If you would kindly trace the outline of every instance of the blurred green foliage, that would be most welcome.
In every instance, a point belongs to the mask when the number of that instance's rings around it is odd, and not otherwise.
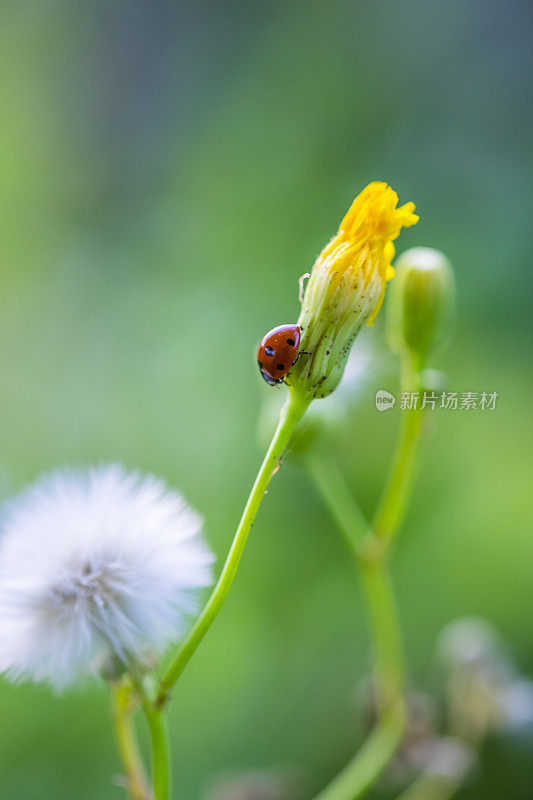
[[[531,7],[524,1],[466,0],[432,4],[416,0],[245,3],[81,2],[23,0],[2,5],[1,18],[0,208],[1,490],[5,498],[43,471],[62,465],[116,460],[166,477],[205,515],[207,534],[222,562],[260,457],[254,430],[265,393],[254,363],[254,346],[266,329],[298,317],[297,277],[307,270],[356,193],[371,179],[388,179],[404,201],[415,200],[422,221],[401,236],[400,250],[419,244],[443,249],[456,267],[459,298],[458,328],[454,343],[435,366],[447,370],[450,390],[499,392],[498,408],[491,412],[438,412],[414,502],[393,567],[413,681],[424,682],[438,629],[454,616],[476,613],[491,619],[511,642],[519,665],[533,672],[531,493],[531,460],[526,434],[531,422],[531,213]],[[228,603],[176,690],[172,713],[176,800],[197,799],[219,770],[294,765],[307,770],[310,790],[317,789],[352,755],[361,728],[354,693],[370,662],[362,603],[343,545],[304,473],[287,463],[271,486]],[[57,699],[46,687],[0,685],[0,797],[12,800],[120,798],[109,777],[119,769],[109,729],[106,691],[98,686]],[[398,412],[376,413],[372,385],[339,447],[339,458],[368,513],[375,504],[392,447]],[[485,769],[459,796],[465,800],[527,800],[533,777],[528,750],[492,741]],[[375,340],[383,340],[383,314],[375,326]]]

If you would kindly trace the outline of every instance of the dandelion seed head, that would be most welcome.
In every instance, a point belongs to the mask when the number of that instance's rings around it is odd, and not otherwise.
[[[145,654],[161,651],[166,643],[182,634],[187,614],[195,610],[197,590],[210,584],[212,556],[201,536],[202,518],[188,507],[183,498],[155,477],[129,473],[117,465],[94,468],[86,472],[57,472],[43,478],[5,507],[0,527],[0,669],[11,677],[47,680],[59,689],[73,682],[81,675],[97,672],[108,658],[118,659],[122,662],[141,661]]]

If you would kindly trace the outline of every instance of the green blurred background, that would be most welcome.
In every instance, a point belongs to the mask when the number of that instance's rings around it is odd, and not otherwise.
[[[297,278],[308,269],[357,192],[372,179],[388,179],[404,201],[415,200],[421,223],[401,236],[400,248],[422,244],[444,249],[456,267],[460,301],[455,342],[434,364],[448,372],[450,389],[499,392],[496,411],[436,413],[434,433],[393,568],[413,683],[426,681],[436,636],[447,620],[469,614],[483,615],[499,626],[523,671],[533,673],[531,491],[531,245],[531,7],[525,0],[332,2],[80,2],[25,0],[1,4],[0,220],[1,491],[4,498],[50,468],[115,460],[166,477],[206,516],[206,534],[222,563],[261,455],[255,434],[260,407],[269,390],[258,377],[253,348],[266,329],[298,316]],[[361,735],[354,691],[371,664],[362,603],[346,552],[305,473],[287,462],[266,498],[228,603],[177,688],[171,714],[177,800],[197,800],[220,771],[289,765],[302,770],[311,795],[351,756]],[[107,693],[97,686],[56,699],[45,687],[0,685],[0,796],[9,800],[122,798],[109,777],[118,770],[108,719]],[[339,457],[367,512],[376,501],[393,443],[399,413],[377,414],[371,386],[363,397]],[[531,742],[491,741],[483,769],[459,795],[466,800],[524,800],[533,796]],[[372,335],[383,340],[383,314]],[[390,796],[383,785],[373,797]]]

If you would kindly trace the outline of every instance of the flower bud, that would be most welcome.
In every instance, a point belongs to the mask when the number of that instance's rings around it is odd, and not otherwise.
[[[423,366],[429,354],[443,344],[450,330],[454,303],[454,280],[452,268],[447,258],[440,252],[433,249],[420,247],[411,249],[402,254],[396,263],[397,276],[391,292],[388,313],[388,334],[391,348],[397,352],[408,351],[414,356],[419,367]]]
[[[414,213],[414,203],[408,203],[398,208],[398,196],[387,183],[373,182],[365,188],[355,200],[341,223],[338,233],[319,255],[307,284],[298,321],[302,334],[300,349],[301,355],[290,373],[291,389],[311,399],[326,397],[336,388],[341,378],[356,335],[365,324],[372,325],[382,303],[387,281],[395,274],[390,264],[395,252],[393,242],[398,236],[402,228],[415,224],[419,219]]]

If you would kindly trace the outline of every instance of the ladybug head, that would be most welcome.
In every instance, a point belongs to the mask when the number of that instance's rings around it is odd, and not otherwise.
[[[279,379],[273,378],[265,369],[262,364],[258,360],[258,365],[260,373],[262,377],[268,385],[273,386],[283,382],[283,378]]]

